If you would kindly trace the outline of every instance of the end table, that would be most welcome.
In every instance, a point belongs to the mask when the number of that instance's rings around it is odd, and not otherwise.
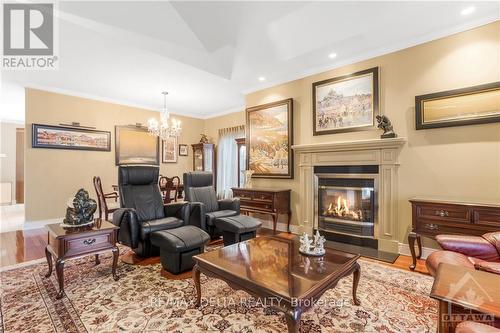
[[[70,228],[63,228],[59,223],[46,225],[48,232],[48,244],[45,249],[46,256],[49,270],[45,276],[50,278],[53,268],[53,257],[56,264],[56,271],[59,287],[59,292],[56,298],[59,299],[63,297],[64,291],[64,276],[63,272],[65,260],[84,256],[94,254],[96,266],[100,263],[99,258],[99,253],[111,250],[113,254],[112,273],[115,282],[119,279],[116,273],[119,251],[116,245],[118,227],[109,222],[100,219],[96,219],[94,224],[89,226]]]

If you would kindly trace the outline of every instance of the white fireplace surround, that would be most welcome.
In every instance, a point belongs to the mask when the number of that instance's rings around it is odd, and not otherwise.
[[[294,145],[292,148],[296,154],[298,162],[300,189],[300,195],[301,209],[298,216],[303,231],[311,233],[315,227],[314,222],[314,166],[353,165],[379,165],[378,210],[378,218],[374,228],[374,236],[378,241],[380,250],[398,253],[398,229],[397,216],[399,151],[406,142],[406,138],[389,138],[387,139],[377,139]]]

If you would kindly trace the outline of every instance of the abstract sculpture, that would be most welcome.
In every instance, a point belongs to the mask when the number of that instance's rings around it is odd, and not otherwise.
[[[62,225],[68,227],[78,227],[88,225],[94,223],[94,213],[97,209],[97,205],[96,201],[90,198],[88,192],[83,189],[79,189],[74,198],[73,198],[68,201],[68,206],[66,210],[66,215]]]
[[[394,138],[397,136],[393,129],[392,123],[391,122],[387,116],[383,115],[378,115],[376,116],[377,122],[377,128],[381,129],[385,132],[381,135],[381,138]]]
[[[310,239],[310,236],[305,232],[300,238],[300,245],[299,252],[305,255],[314,256],[321,256],[325,254],[324,244],[326,241],[325,237],[320,235],[317,229],[313,239]]]

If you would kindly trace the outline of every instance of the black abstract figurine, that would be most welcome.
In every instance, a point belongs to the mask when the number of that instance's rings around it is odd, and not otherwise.
[[[66,215],[63,223],[69,225],[79,225],[88,224],[93,221],[94,217],[93,216],[97,208],[97,204],[95,200],[91,199],[87,191],[81,188],[76,194],[72,201],[73,202],[68,203],[68,207],[66,211]]]
[[[383,115],[378,115],[376,116],[377,122],[377,126],[378,128],[383,130],[384,132],[381,136],[381,138],[394,138],[397,136],[393,129],[391,122],[387,116]]]

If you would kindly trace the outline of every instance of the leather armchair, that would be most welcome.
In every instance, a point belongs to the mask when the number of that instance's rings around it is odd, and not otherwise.
[[[434,252],[427,258],[426,265],[431,275],[435,275],[438,265],[442,262],[459,265],[466,267],[473,268],[500,274],[500,232],[492,232],[479,236],[443,235],[436,236],[436,240],[443,250]]]
[[[192,172],[184,173],[183,178],[184,189],[185,195],[185,199],[192,204],[192,211],[190,224],[195,225],[208,232],[212,239],[221,236],[222,232],[216,228],[215,223],[216,218],[235,216],[240,214],[240,203],[239,198],[225,199],[218,200],[213,185],[213,175],[211,172],[196,171]]]
[[[119,166],[118,183],[120,195],[121,208],[114,212],[113,217],[113,224],[119,226],[118,238],[119,242],[127,246],[131,247],[136,254],[141,257],[149,257],[159,254],[159,249],[151,244],[150,239],[151,232],[176,228],[185,225],[189,222],[190,212],[190,205],[187,203],[179,203],[164,205],[158,184],[159,167],[153,166]]]

